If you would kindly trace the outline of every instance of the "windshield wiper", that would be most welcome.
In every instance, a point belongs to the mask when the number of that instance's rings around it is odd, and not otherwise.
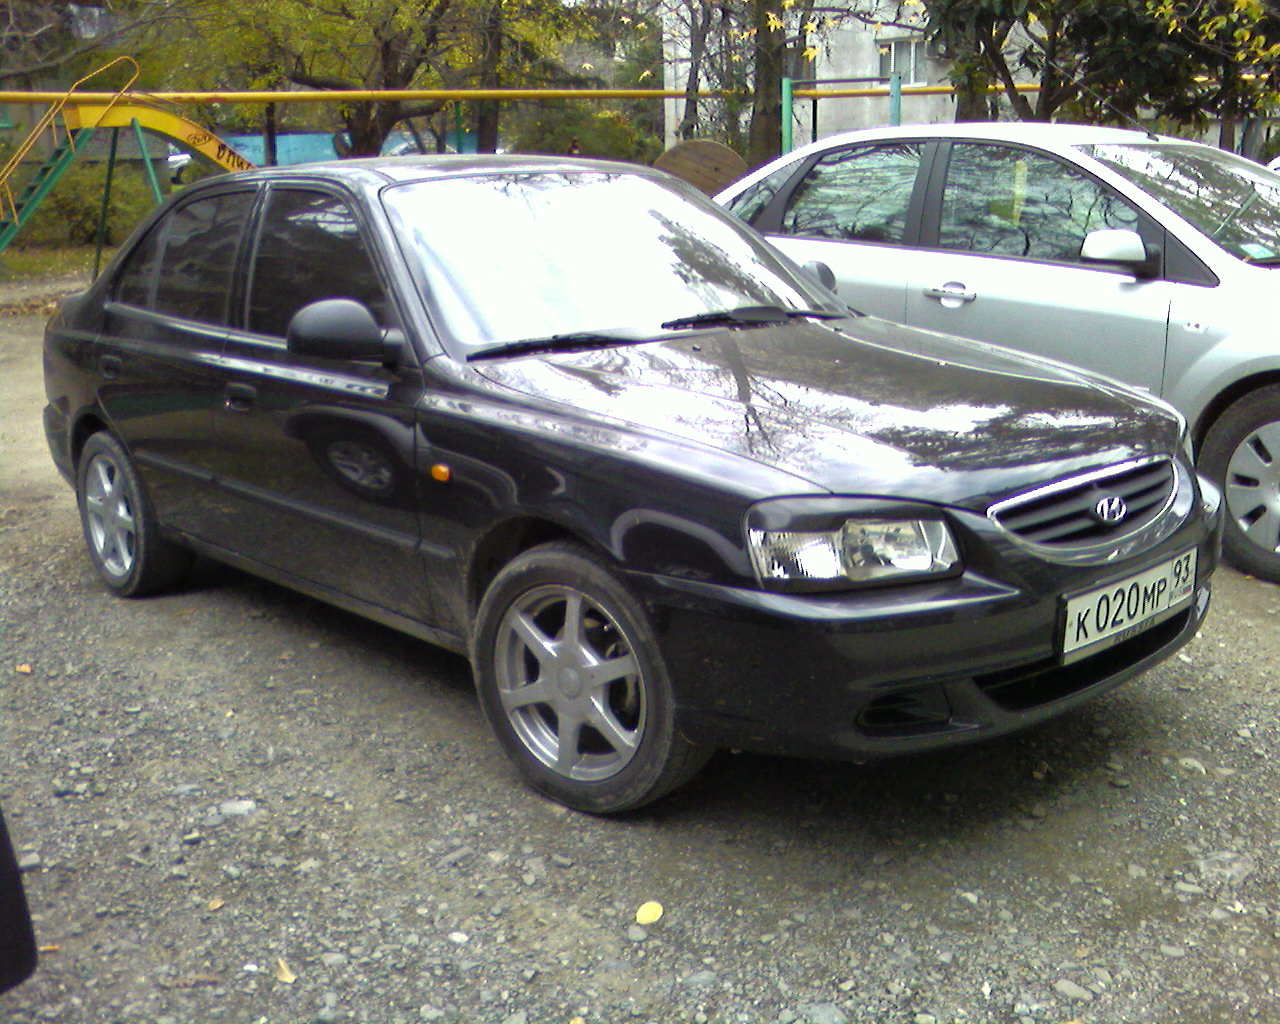
[[[1269,255],[1267,256],[1247,256],[1243,257],[1244,261],[1251,265],[1266,267],[1273,267],[1280,266],[1280,255]]]
[[[733,309],[707,312],[670,320],[660,324],[663,329],[671,330],[707,326],[745,326],[775,324],[798,318],[842,319],[850,315],[846,312],[811,309],[789,309],[779,306],[761,305],[740,307]]]
[[[543,337],[517,340],[486,347],[467,354],[466,361],[473,361],[536,352],[569,351],[638,343],[643,341],[654,340],[651,334],[626,330],[603,330],[564,333]]]

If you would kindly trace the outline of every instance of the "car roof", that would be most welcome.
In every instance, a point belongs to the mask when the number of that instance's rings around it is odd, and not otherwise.
[[[823,147],[849,140],[881,138],[979,138],[1025,143],[1054,148],[1085,144],[1155,142],[1198,145],[1187,140],[1129,129],[1078,124],[1009,121],[1005,122],[960,122],[911,124],[853,131],[830,135],[810,144]]]
[[[320,162],[276,167],[261,167],[241,172],[228,177],[243,180],[308,177],[374,185],[488,173],[539,172],[561,171],[570,172],[592,171],[636,173],[659,177],[662,173],[641,165],[623,162],[562,156],[546,156],[515,154],[452,154],[434,155],[413,154],[402,156],[384,156],[338,159]]]

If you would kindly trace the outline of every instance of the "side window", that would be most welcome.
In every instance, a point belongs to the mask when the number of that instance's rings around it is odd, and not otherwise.
[[[217,325],[225,324],[239,244],[253,201],[252,192],[232,192],[199,199],[175,210],[165,220],[161,242],[160,270],[151,307],[158,312]]]
[[[149,308],[154,301],[154,289],[158,275],[160,246],[164,225],[156,225],[126,257],[114,287],[114,300],[124,303]]]
[[[902,242],[907,224],[907,215],[921,160],[922,143],[891,143],[840,149],[825,155],[813,166],[792,194],[782,224],[783,233],[841,240]]]
[[[184,318],[224,325],[238,248],[253,200],[253,192],[233,192],[198,199],[171,212],[145,236],[126,258],[115,284],[114,297],[119,301]]]
[[[777,193],[797,170],[797,161],[792,161],[759,180],[740,193],[727,204],[727,209],[744,222],[752,224],[769,204]]]
[[[358,223],[346,202],[329,194],[309,190],[281,188],[271,191],[258,242],[254,263],[249,309],[249,330],[259,333],[283,337],[293,313],[311,302],[331,298],[351,298],[366,305],[381,325],[390,324],[390,307],[360,233]]]
[[[1103,228],[1138,229],[1138,214],[1131,205],[1083,173],[1056,160],[1016,148],[981,144],[957,144],[952,148],[942,202],[939,242],[942,248],[1042,260],[1076,262],[1085,236],[1092,230]]]

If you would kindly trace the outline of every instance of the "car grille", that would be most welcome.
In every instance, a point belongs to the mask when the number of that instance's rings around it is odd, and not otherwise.
[[[1172,499],[1175,485],[1175,469],[1169,458],[1127,464],[1065,480],[994,505],[989,511],[990,518],[1004,529],[1021,539],[1034,544],[1063,548],[1084,547],[1121,538],[1136,531],[1158,517]],[[1121,498],[1128,511],[1118,523],[1106,523],[1095,511],[1103,498]]]

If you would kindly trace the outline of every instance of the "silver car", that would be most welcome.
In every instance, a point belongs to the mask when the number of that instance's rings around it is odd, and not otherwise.
[[[743,178],[716,197],[800,264],[816,261],[832,269],[841,298],[874,316],[1022,349],[1105,373],[1165,398],[1188,418],[1200,470],[1223,487],[1228,508],[1225,551],[1238,568],[1280,582],[1280,242],[1280,175],[1243,158],[1200,144],[1140,132],[1072,125],[973,123],[895,127],[835,135],[793,152]]]

